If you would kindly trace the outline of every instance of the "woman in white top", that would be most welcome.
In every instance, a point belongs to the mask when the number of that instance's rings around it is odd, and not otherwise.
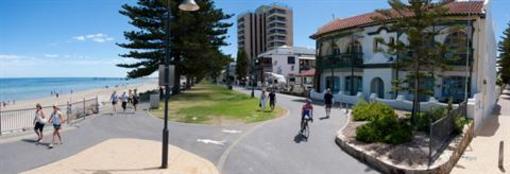
[[[38,137],[36,141],[38,144],[43,138],[43,129],[45,125],[47,122],[46,117],[44,113],[40,104],[36,104],[36,108],[34,121],[33,122],[34,126],[34,130]]]
[[[61,126],[64,121],[65,121],[62,113],[61,113],[59,108],[55,105],[53,107],[53,111],[51,115],[49,120],[53,125],[54,129],[52,142],[49,146],[51,149],[53,146],[54,143],[55,145],[55,138],[56,136],[59,140],[60,145],[61,144],[63,143],[62,138],[60,132]]]
[[[264,91],[263,89],[261,93],[260,100],[261,110],[264,111],[265,111],[266,104],[267,102],[267,97],[265,89]]]

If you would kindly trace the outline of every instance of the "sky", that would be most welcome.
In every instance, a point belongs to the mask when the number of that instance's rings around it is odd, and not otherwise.
[[[0,0],[0,78],[5,77],[125,77],[128,69],[116,67],[115,64],[133,62],[133,60],[122,58],[117,55],[127,52],[128,50],[118,47],[115,43],[125,43],[123,32],[135,29],[129,22],[128,18],[118,13],[122,5],[126,3],[135,4],[136,0]],[[386,0],[216,0],[216,6],[223,9],[225,13],[237,15],[244,12],[253,11],[260,5],[275,3],[283,4],[293,9],[294,15],[294,46],[314,48],[315,42],[309,38],[318,28],[335,18],[344,18],[388,7]],[[510,0],[492,0],[493,6],[492,10],[496,36],[498,40],[510,20]],[[222,48],[222,52],[236,56],[237,48],[236,30],[235,25],[228,30],[229,37],[227,40],[230,45]],[[229,22],[235,23],[235,15]]]

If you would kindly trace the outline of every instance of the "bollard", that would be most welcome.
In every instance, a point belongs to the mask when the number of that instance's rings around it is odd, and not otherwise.
[[[86,105],[85,98],[83,98],[83,110],[84,118],[86,115]]]
[[[500,141],[499,146],[499,153],[498,166],[500,170],[504,171],[503,163],[504,159],[504,141]]]

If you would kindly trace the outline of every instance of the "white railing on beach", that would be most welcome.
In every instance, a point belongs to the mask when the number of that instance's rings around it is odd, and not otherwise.
[[[4,111],[0,111],[0,135],[5,134],[29,130],[33,129],[33,123],[35,115],[35,108],[23,108],[25,109],[8,110]],[[88,99],[83,99],[83,100],[63,105],[57,105],[61,110],[61,112],[65,114],[67,122],[68,123],[78,119],[80,119],[92,114],[97,114],[99,111],[99,102],[98,97]],[[52,106],[43,106],[43,111],[48,117],[52,110]]]

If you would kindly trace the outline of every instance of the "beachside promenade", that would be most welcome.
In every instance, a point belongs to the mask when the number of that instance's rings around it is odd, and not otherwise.
[[[455,167],[452,171],[452,174],[465,174],[488,173],[494,174],[501,173],[507,173],[510,168],[510,88],[506,88],[500,96],[493,116],[489,118],[480,132],[472,141]],[[504,141],[504,160],[502,169],[498,167],[499,151],[500,141]]]
[[[319,105],[315,105],[315,120],[311,125],[311,131],[309,141],[304,141],[298,136],[300,113],[303,98],[277,94],[277,100],[278,104],[289,110],[288,115],[264,122],[251,124],[219,125],[207,125],[189,124],[169,122],[170,144],[176,147],[210,161],[220,173],[230,174],[245,173],[257,174],[262,173],[297,174],[302,173],[337,173],[341,171],[348,173],[379,173],[364,164],[359,162],[344,152],[335,144],[334,140],[336,133],[345,123],[347,117],[338,109],[333,109],[331,118],[323,120],[317,119],[323,116],[324,108]],[[121,138],[125,140],[138,139],[160,141],[163,122],[159,119],[154,117],[143,111],[134,113],[118,114],[103,113],[88,118],[68,127],[63,133],[64,144],[49,150],[45,145],[35,145],[33,142],[34,136],[30,135],[5,139],[0,136],[0,168],[3,173],[17,173],[44,166],[60,166],[54,162],[65,158],[80,159],[81,152],[86,153],[91,149],[95,149],[108,141]],[[160,156],[150,158],[155,163],[147,168],[142,168],[126,170],[118,168],[102,169],[94,168],[93,164],[77,166],[66,165],[71,168],[75,166],[77,170],[69,170],[73,172],[88,173],[101,172],[105,173],[128,172],[138,173],[146,171],[157,171],[154,167],[159,166]],[[170,151],[170,160],[176,157],[179,153]],[[137,156],[135,151],[143,151],[138,148],[132,148],[133,156]],[[50,142],[50,136],[48,132],[43,142]],[[72,162],[57,162],[61,164],[77,164]],[[235,89],[247,93],[251,92],[243,89]],[[156,152],[160,153],[160,148],[156,148]],[[139,160],[145,160],[142,155]]]

